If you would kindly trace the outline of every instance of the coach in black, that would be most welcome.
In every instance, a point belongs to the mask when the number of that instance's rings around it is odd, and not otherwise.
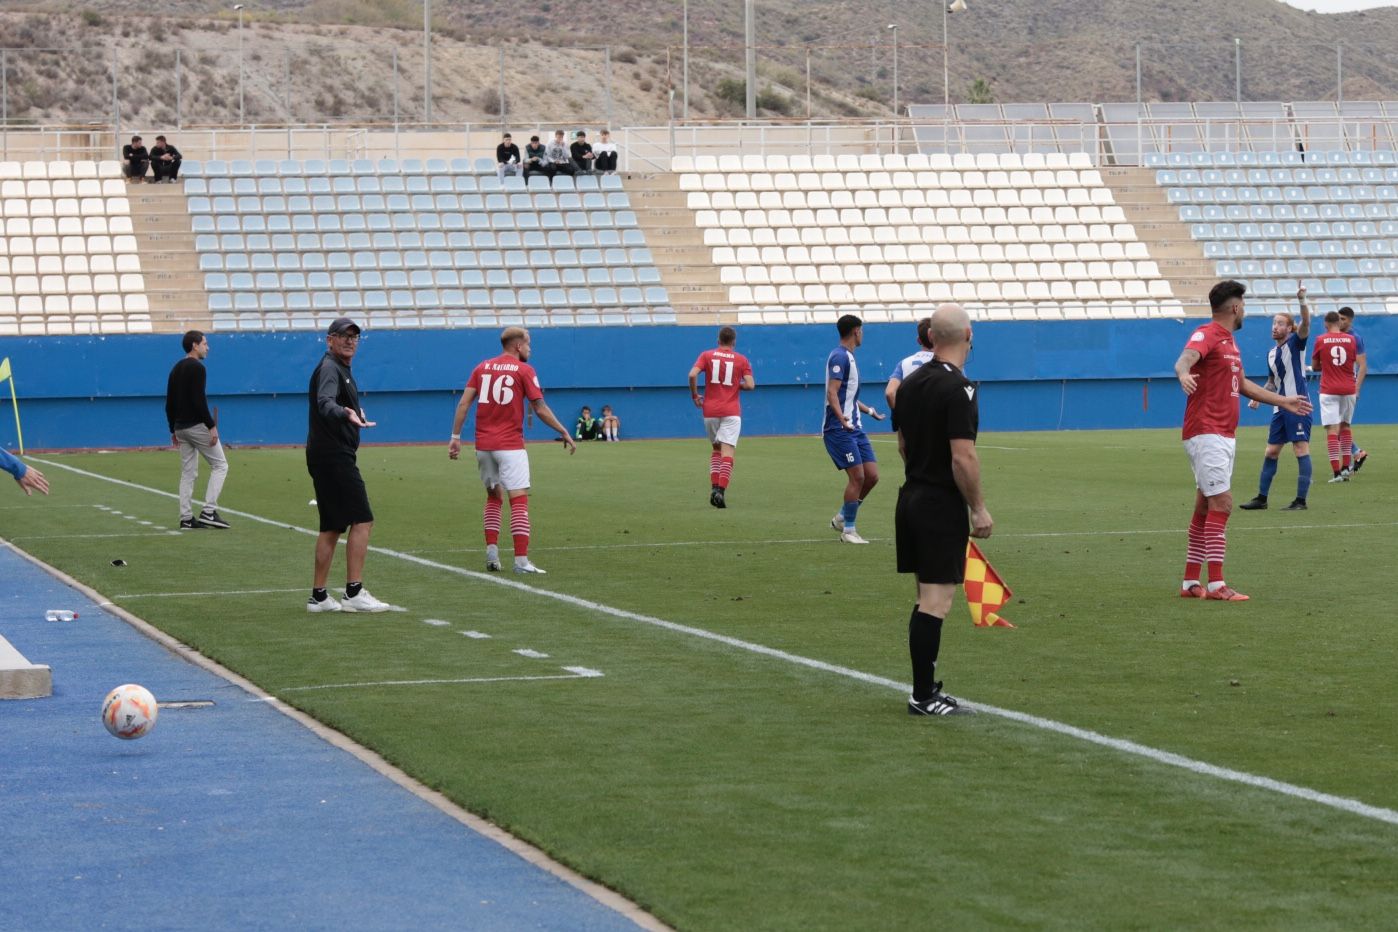
[[[307,467],[313,481],[320,522],[315,554],[313,591],[307,602],[308,612],[384,612],[391,607],[372,596],[362,585],[362,573],[374,518],[357,465],[357,453],[361,429],[375,425],[364,417],[350,365],[359,345],[361,329],[346,316],[332,322],[327,333],[327,351],[311,376],[309,387],[309,426],[306,447]],[[347,580],[343,602],[330,597],[326,587],[338,539],[348,531],[346,554]]]
[[[207,374],[203,361],[210,353],[207,338],[201,331],[191,330],[184,334],[181,344],[186,354],[172,368],[168,376],[165,409],[172,445],[181,452],[181,473],[179,485],[180,529],[214,528],[227,529],[229,525],[218,512],[218,501],[228,473],[227,459],[221,443],[215,416],[210,410],[206,395]],[[198,474],[198,463],[200,456],[210,465],[204,505],[196,518],[193,508],[193,493]]]
[[[935,679],[943,622],[964,576],[968,537],[989,538],[994,524],[982,497],[979,462],[975,446],[978,429],[976,388],[961,371],[971,346],[971,328],[967,312],[957,304],[942,304],[934,311],[930,330],[935,356],[901,383],[896,398],[899,452],[905,463],[905,483],[899,492],[895,521],[898,572],[916,574],[918,596],[909,623],[909,648],[913,671],[913,689],[907,708],[911,715],[965,714],[973,711],[942,691],[942,683]]]

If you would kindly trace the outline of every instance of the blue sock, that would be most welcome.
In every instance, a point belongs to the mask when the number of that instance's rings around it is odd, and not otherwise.
[[[1262,466],[1259,485],[1259,495],[1266,497],[1278,468],[1278,461],[1276,458],[1264,457],[1264,461]]]
[[[861,502],[856,500],[852,502],[845,502],[842,507],[842,512],[845,522],[845,530],[854,530],[856,525],[856,518]]]
[[[1352,451],[1351,449],[1352,459],[1356,458],[1361,451],[1357,443],[1352,442]]]
[[[1307,499],[1307,494],[1312,481],[1312,461],[1310,455],[1297,457],[1299,472],[1297,498],[1303,500]]]

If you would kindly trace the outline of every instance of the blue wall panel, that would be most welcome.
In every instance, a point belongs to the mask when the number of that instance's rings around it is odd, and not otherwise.
[[[1184,402],[1172,372],[1173,363],[1196,321],[1154,320],[1044,323],[984,323],[976,325],[968,375],[981,382],[982,426],[988,430],[1086,429],[1178,426]],[[33,448],[151,446],[167,443],[162,400],[169,367],[182,356],[178,336],[0,338],[0,357],[11,357],[20,393],[26,443]],[[685,387],[686,374],[698,353],[714,344],[713,327],[544,328],[532,332],[534,362],[555,412],[570,425],[581,405],[613,404],[629,437],[699,437],[703,428]],[[475,363],[500,351],[496,330],[367,332],[354,365],[368,412],[380,425],[367,439],[388,442],[443,440],[449,432],[455,400]],[[210,335],[209,390],[230,444],[302,443],[305,435],[307,382],[325,344],[319,334],[242,333]],[[752,359],[760,391],[745,397],[745,434],[816,433],[821,423],[823,363],[838,338],[832,326],[740,327],[739,349]],[[1398,318],[1371,318],[1361,322],[1372,373],[1360,407],[1359,423],[1389,420],[1398,408]],[[916,349],[911,324],[866,326],[864,346],[856,353],[866,385],[862,399],[883,409],[882,384],[898,360]],[[1266,321],[1252,317],[1238,339],[1251,374],[1260,381],[1265,371],[1264,354],[1271,344]],[[0,403],[0,444],[15,445],[7,396]],[[1265,424],[1269,413],[1243,411],[1244,424]],[[536,423],[529,436],[546,439],[551,432]],[[874,432],[888,428],[868,421]]]

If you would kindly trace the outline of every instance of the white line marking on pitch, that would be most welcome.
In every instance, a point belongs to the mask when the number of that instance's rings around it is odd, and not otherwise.
[[[549,655],[530,648],[519,648],[512,651],[512,652],[527,658],[538,659],[547,659]]]
[[[173,536],[180,536],[178,531],[155,531],[153,532],[140,532],[93,534],[26,535],[14,535],[9,538],[13,540],[48,540],[71,539],[106,539],[129,538],[143,538]]]
[[[463,636],[473,639],[491,639],[490,635],[482,632],[471,630],[464,630],[459,632]]]
[[[445,620],[437,619],[423,619],[423,623],[430,626],[441,627],[449,626],[451,623]]]
[[[120,594],[110,597],[114,599],[163,598],[182,597],[229,596],[299,592],[307,591],[305,587],[279,589],[248,589],[232,591],[165,592]]]
[[[971,707],[989,714],[1194,773],[1314,803],[1376,821],[1398,826],[1398,811],[1258,775],[1227,768],[1034,715],[970,701]],[[399,551],[371,546],[372,551],[423,566],[542,597],[587,610],[730,646],[737,649],[906,694],[909,688],[906,683],[698,628],[598,603],[565,593],[536,588],[509,578],[439,563]],[[55,462],[35,459],[42,463],[87,477],[169,498],[177,498],[175,494]],[[227,513],[279,528],[288,528],[315,538],[318,532],[253,514],[223,509]]]
[[[586,668],[563,668],[570,672],[566,675],[549,675],[432,679],[389,681],[377,681],[313,685],[284,688],[278,692],[284,693],[354,688],[492,683],[501,682],[519,682],[565,680],[603,677],[604,673]],[[275,697],[249,699],[254,702],[277,701]]]

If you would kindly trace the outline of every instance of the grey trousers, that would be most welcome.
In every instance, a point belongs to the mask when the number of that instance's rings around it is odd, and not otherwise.
[[[195,482],[198,474],[198,459],[201,455],[208,463],[211,470],[205,497],[205,508],[216,510],[219,497],[228,472],[228,465],[221,443],[213,442],[209,428],[201,424],[176,431],[175,436],[178,441],[181,459],[181,472],[179,488],[180,510],[181,520],[194,517],[192,500]]]

